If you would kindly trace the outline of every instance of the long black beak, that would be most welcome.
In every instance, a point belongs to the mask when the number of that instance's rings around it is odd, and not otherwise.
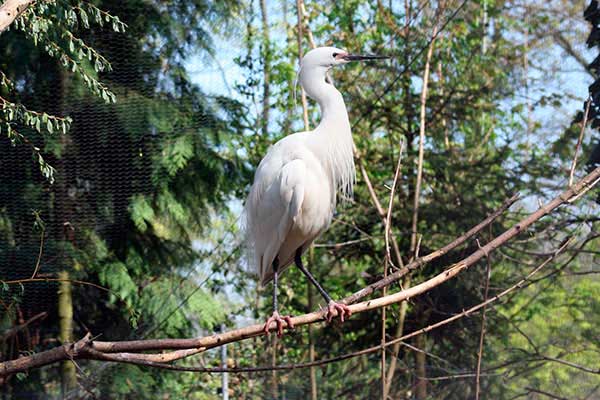
[[[360,55],[348,54],[344,56],[343,55],[343,59],[347,61],[355,61],[374,60],[384,59],[388,59],[391,58],[387,56],[369,55]]]

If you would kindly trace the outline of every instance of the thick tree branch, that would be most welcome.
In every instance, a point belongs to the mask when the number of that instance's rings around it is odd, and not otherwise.
[[[63,345],[47,351],[0,363],[0,377],[63,360],[76,359],[96,359],[102,354],[110,353],[137,352],[156,350],[208,349],[232,342],[240,341],[263,334],[263,324],[254,325],[204,337],[188,339],[157,339],[114,342],[96,341],[85,338],[77,342]],[[598,167],[580,181],[563,192],[549,202],[461,261],[455,264],[445,271],[426,281],[404,290],[387,296],[350,305],[352,313],[366,312],[403,301],[425,292],[451,279],[473,265],[495,249],[509,241],[546,215],[565,203],[572,203],[600,181],[600,167]],[[292,323],[297,326],[323,321],[325,317],[321,310],[292,318]],[[541,265],[526,278],[502,293],[467,311],[468,315],[522,285],[545,264]],[[386,346],[433,329],[441,323],[437,323],[431,326],[387,342]],[[179,368],[168,364],[144,362],[144,365],[160,366],[171,369]],[[460,314],[448,319],[448,323],[455,319],[460,318]],[[274,323],[269,329],[273,330],[276,328]]]
[[[4,31],[13,23],[15,19],[19,17],[29,6],[35,2],[35,0],[6,0],[0,7],[0,34]]]
[[[526,283],[538,272],[558,256],[568,245],[571,240],[566,240],[554,253],[535,268],[526,276],[500,293],[481,303],[441,321],[382,344],[358,351],[338,356],[306,363],[277,365],[273,366],[230,368],[215,368],[171,365],[147,360],[135,359],[117,359],[116,354],[104,353],[94,349],[90,345],[89,335],[77,342],[83,344],[79,349],[78,358],[83,358],[110,361],[115,361],[160,368],[176,371],[222,373],[223,372],[238,373],[280,370],[292,370],[324,365],[376,352],[384,348],[398,343],[402,344],[405,340],[433,330],[474,313],[514,291],[526,287]],[[59,353],[62,347],[48,351]],[[81,349],[85,349],[86,356],[84,358]],[[0,364],[0,376],[2,376],[2,364]]]

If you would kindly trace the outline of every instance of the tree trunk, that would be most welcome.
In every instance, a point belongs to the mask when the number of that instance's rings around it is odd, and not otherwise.
[[[58,308],[60,335],[60,339],[62,343],[66,343],[73,342],[73,304],[70,279],[68,271],[62,271],[57,275],[61,281],[59,282],[58,299]],[[63,361],[61,368],[62,391],[64,395],[77,386],[77,382],[75,366],[72,361]]]
[[[401,346],[401,342],[396,342],[392,347],[392,357],[391,355],[388,371],[386,375],[386,381],[384,389],[384,399],[387,399],[390,393],[393,380],[397,364],[397,360],[399,352]],[[399,318],[397,327],[394,336],[395,338],[403,336],[404,327],[404,323],[406,315],[408,303],[409,302],[405,301],[400,304]],[[410,287],[411,281],[410,276],[407,276],[404,280],[403,287]]]
[[[57,178],[55,186],[57,215],[56,222],[57,233],[62,235],[63,242],[70,242],[72,246],[76,248],[75,231],[71,201],[68,192],[68,165],[67,161],[70,138],[64,134],[59,137],[62,153],[56,162],[57,170]],[[69,272],[72,262],[64,253],[59,259],[63,269],[59,274],[58,306],[60,337],[62,343],[73,342],[73,307],[72,286]],[[57,67],[59,80],[58,84],[57,115],[65,115],[67,107],[68,74],[63,68]],[[77,379],[75,365],[72,361],[66,361],[62,363],[61,376],[63,395],[77,386]]]
[[[312,366],[310,369],[310,371],[311,400],[317,400],[318,398],[316,375],[316,367]],[[314,363],[315,359],[314,331],[312,323],[309,327],[309,361]],[[312,312],[314,304],[313,299],[313,286],[307,279],[308,312]],[[311,246],[309,251],[310,263],[311,268],[314,264],[314,246]]]
[[[416,398],[419,400],[427,400],[426,360],[426,354],[421,351],[416,351],[415,356],[417,377],[416,390]],[[422,350],[425,350],[426,337],[424,333],[416,337],[416,347]]]
[[[262,121],[261,126],[263,135],[267,136],[269,127],[270,95],[270,62],[271,56],[268,17],[268,12],[266,2],[266,0],[261,0],[260,4],[262,19],[262,34],[263,58],[264,62],[263,71],[263,98]]]

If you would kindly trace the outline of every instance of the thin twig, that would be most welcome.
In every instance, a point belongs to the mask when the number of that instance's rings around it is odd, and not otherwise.
[[[385,221],[385,237],[386,255],[387,259],[391,264],[390,245],[390,237],[391,221],[391,217],[397,182],[400,174],[402,163],[402,157],[404,149],[404,138],[402,138],[400,142],[400,148],[398,160],[391,189],[386,218]]]
[[[600,368],[593,369],[588,367],[577,364],[564,360],[557,358],[546,356],[540,355],[540,359],[558,363],[589,373],[594,374],[600,375]]]
[[[482,313],[481,324],[481,328],[479,340],[479,346],[477,363],[475,385],[476,383],[476,400],[479,400],[480,396],[480,387],[481,365],[482,361],[484,340],[486,328],[485,326],[486,320],[486,307],[483,307]],[[489,254],[486,257],[487,268],[486,269],[486,276],[484,294],[484,301],[487,301],[489,292],[489,287],[491,272],[491,262]]]
[[[519,195],[515,194],[505,201],[497,210],[492,213],[484,220],[472,228],[464,234],[443,247],[421,258],[416,259],[401,269],[391,274],[386,278],[380,280],[366,287],[343,299],[344,303],[349,304],[353,303],[394,282],[399,280],[410,271],[421,267],[425,264],[434,260],[448,253],[457,247],[461,245],[478,233],[491,223],[519,199]]]
[[[452,380],[453,379],[462,379],[471,378],[475,376],[475,374],[471,373],[465,373],[461,374],[449,375],[445,376],[431,377],[424,378],[425,380],[430,381]],[[490,374],[485,373],[487,374],[482,374],[482,376],[495,376],[502,375],[498,373]]]
[[[18,284],[23,284],[39,282],[68,282],[77,284],[81,285],[90,286],[104,291],[108,293],[113,294],[122,300],[122,298],[116,293],[105,287],[89,282],[78,280],[73,279],[51,278],[27,278],[25,279],[12,280],[4,281],[0,280],[0,283],[9,284],[7,285]]]
[[[404,147],[404,138],[400,142],[400,149],[392,186],[390,192],[390,196],[388,204],[387,215],[385,221],[385,245],[386,255],[384,265],[384,280],[388,275],[388,264],[392,264],[390,250],[390,239],[391,217],[395,195],[396,187],[402,164],[402,158]],[[385,348],[383,348],[381,358],[381,379],[383,400],[387,397],[386,372],[386,357]],[[385,346],[386,334],[386,307],[382,308],[381,344]],[[387,288],[383,288],[383,296],[387,296]]]
[[[37,314],[28,320],[3,332],[0,336],[0,342],[4,341],[10,337],[15,335],[22,330],[34,322],[38,320],[43,319],[47,317],[47,312],[42,312]]]
[[[318,248],[329,248],[338,249],[342,247],[352,245],[366,241],[370,241],[374,239],[371,237],[366,237],[364,238],[349,240],[344,242],[332,243],[317,243],[313,244],[313,247]]]
[[[377,212],[385,227],[386,221],[386,215],[384,210],[375,192],[372,184],[359,153],[357,151],[354,147],[354,152],[357,158],[357,162],[359,166],[359,170],[367,187],[372,202],[375,207]],[[396,259],[397,265],[403,268],[403,263],[398,245],[393,232],[390,232],[391,240],[394,253]]]
[[[530,392],[528,394],[532,392],[535,393],[540,394],[544,396],[548,397],[552,399],[559,400],[569,400],[569,399],[555,395],[551,393],[544,391],[543,390],[529,387],[524,388]]]
[[[44,237],[45,233],[45,229],[42,225],[41,230],[40,243],[38,255],[36,263],[33,274],[32,273],[31,279],[34,279],[38,273],[41,262],[42,254],[43,256]]]
[[[573,182],[575,168],[577,163],[578,155],[582,142],[586,127],[589,114],[590,107],[592,102],[591,97],[592,96],[588,96],[587,102],[583,120],[582,121],[581,129],[577,144],[576,145],[575,152],[570,171],[569,176],[569,186],[571,186]]]

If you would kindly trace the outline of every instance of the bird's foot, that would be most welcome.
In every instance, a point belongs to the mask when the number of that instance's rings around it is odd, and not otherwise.
[[[277,327],[276,331],[279,338],[283,335],[284,321],[287,325],[288,330],[294,328],[293,322],[292,324],[291,316],[280,316],[278,312],[274,311],[271,317],[268,318],[264,326],[263,330],[268,336],[270,329],[271,322],[275,322]]]
[[[338,303],[334,301],[330,301],[327,308],[326,314],[326,319],[329,324],[335,316],[339,316],[342,323],[343,322],[350,317],[352,313],[350,309],[347,305],[342,303]]]

